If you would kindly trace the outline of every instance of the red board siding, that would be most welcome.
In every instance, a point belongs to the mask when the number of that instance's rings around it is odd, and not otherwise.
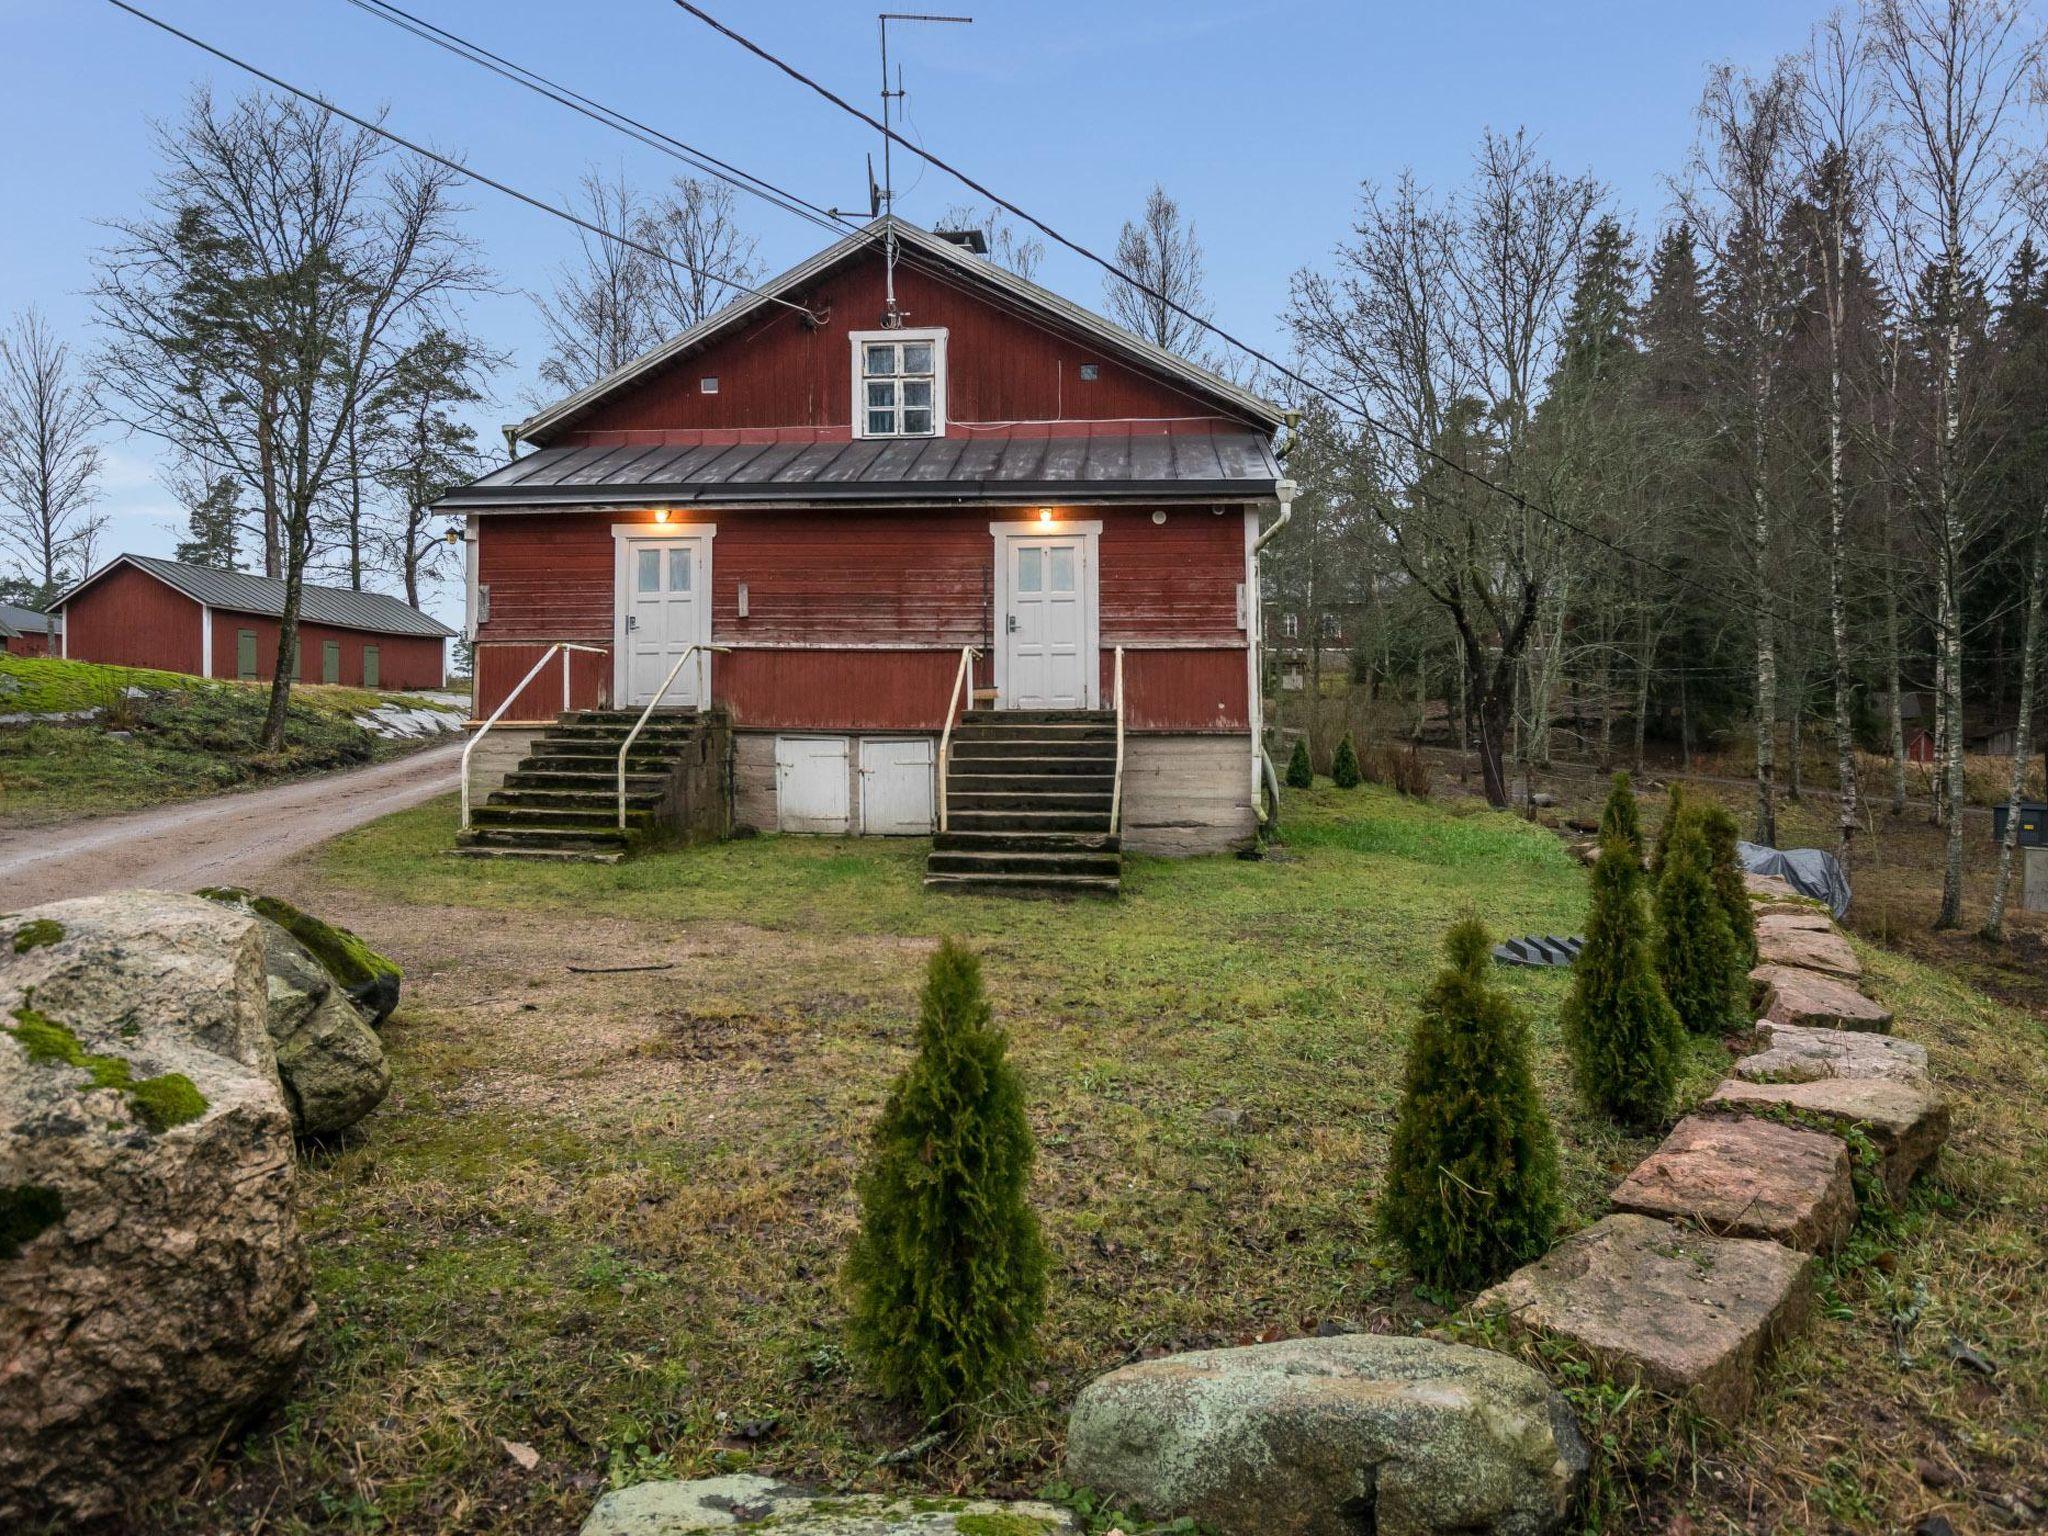
[[[1126,723],[1130,730],[1215,731],[1247,731],[1247,653],[1240,647],[1231,649],[1130,650],[1125,655]],[[1104,651],[1102,697],[1105,703],[1113,699],[1113,652]]]
[[[569,708],[594,709],[610,702],[611,654],[608,646],[600,655],[584,651],[558,653],[509,706],[504,719],[518,721],[550,720],[562,707],[563,655],[567,654],[570,680]],[[545,642],[478,644],[475,654],[475,717],[484,719],[504,701],[548,650]]]
[[[124,563],[108,573],[66,604],[67,655],[73,660],[143,667],[195,674],[202,672],[202,638],[201,605],[135,567]]]
[[[657,434],[666,429],[809,427],[848,429],[852,412],[851,331],[879,328],[885,290],[879,255],[870,255],[830,274],[801,296],[811,309],[830,312],[827,324],[813,330],[793,311],[777,305],[708,348],[641,381],[549,441],[558,445],[631,441],[634,433]],[[895,286],[906,326],[947,329],[947,434],[971,435],[970,423],[1205,418],[1210,424],[1233,422],[1218,407],[1158,377],[1114,360],[1095,343],[1040,317],[1029,318],[1003,301],[936,280],[909,260],[899,266]],[[1098,378],[1083,383],[1078,372],[1083,362],[1097,365]],[[700,380],[717,377],[717,394],[701,393]],[[1200,421],[1182,421],[1195,430],[1206,430]]]
[[[12,655],[25,657],[53,655],[47,634],[42,632],[31,633],[22,633],[10,638],[0,639],[0,650]]]
[[[340,644],[339,685],[364,687],[364,649],[372,645],[379,651],[379,688],[389,690],[436,689],[444,684],[445,641],[437,637],[399,636],[338,628],[302,621],[298,630],[301,662],[299,681],[318,684],[324,680],[324,645],[331,640]],[[267,680],[275,675],[279,624],[274,618],[214,610],[213,676],[228,679],[237,678],[239,633],[247,629],[256,635],[257,679]]]

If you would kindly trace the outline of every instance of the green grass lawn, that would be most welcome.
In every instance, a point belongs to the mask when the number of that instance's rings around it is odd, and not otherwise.
[[[1267,859],[1131,860],[1120,902],[1064,904],[928,895],[918,883],[924,843],[762,837],[602,867],[455,861],[449,801],[393,816],[334,843],[285,893],[352,927],[407,965],[408,997],[384,1033],[397,1073],[392,1098],[347,1140],[309,1156],[303,1198],[322,1314],[313,1354],[289,1403],[224,1457],[200,1498],[162,1516],[166,1531],[571,1532],[607,1482],[750,1468],[821,1486],[1034,1492],[1057,1472],[1065,1405],[1091,1376],[1144,1353],[1349,1326],[1407,1332],[1445,1317],[1373,1235],[1373,1213],[1413,1010],[1446,925],[1472,911],[1503,934],[1577,929],[1585,878],[1552,834],[1486,810],[1323,789],[1289,796],[1281,843]],[[1875,984],[1962,1099],[1955,1153],[1900,1219],[1871,1223],[1827,1276],[1822,1322],[1775,1366],[1752,1422],[1643,1473],[1614,1529],[1726,1530],[1898,1531],[1938,1506],[1963,1530],[1985,1528],[1992,1500],[2038,1488],[2048,1334],[2047,1157],[2033,1119],[2048,1087],[2041,1026],[1910,962],[1866,949]],[[1040,1154],[1032,1189],[1056,1257],[1039,1363],[969,1436],[897,1462],[923,1428],[868,1394],[842,1352],[836,1272],[855,1218],[852,1184],[867,1129],[907,1053],[924,956],[943,933],[976,946],[1027,1088]],[[1562,975],[1502,971],[1533,1023],[1539,1081],[1558,1130],[1570,1225],[1601,1215],[1607,1188],[1655,1144],[1589,1120],[1571,1096],[1554,1022]],[[1687,1062],[1686,1099],[1706,1093],[1729,1059],[1719,1042],[1699,1041]],[[1949,1361],[1951,1335],[2000,1363],[1988,1379]],[[539,1452],[528,1473],[502,1447],[509,1439]]]
[[[457,706],[356,688],[302,684],[294,687],[284,752],[269,754],[257,751],[257,738],[268,703],[269,684],[206,680],[182,674],[64,660],[0,655],[0,715],[99,712],[93,720],[0,725],[0,823],[32,824],[87,814],[100,814],[190,798],[263,778],[313,772],[364,762],[399,749],[355,724],[354,717],[388,701],[461,712]]]

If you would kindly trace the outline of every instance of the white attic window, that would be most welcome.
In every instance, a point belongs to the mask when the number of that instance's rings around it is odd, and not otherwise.
[[[945,419],[946,330],[897,330],[851,332],[854,435],[859,438],[924,437],[943,435]]]

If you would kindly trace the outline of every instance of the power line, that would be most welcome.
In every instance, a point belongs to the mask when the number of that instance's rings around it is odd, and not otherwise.
[[[297,87],[140,9],[124,0],[107,0],[111,5],[285,92],[445,168],[466,180],[474,181],[607,240],[684,271],[780,305],[815,321],[819,319],[806,307],[718,274],[701,270],[666,253],[584,219],[573,212],[522,191],[408,139],[368,119],[344,109],[313,92]]]

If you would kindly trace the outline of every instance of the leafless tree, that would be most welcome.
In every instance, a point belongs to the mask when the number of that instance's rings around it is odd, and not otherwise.
[[[621,241],[636,238],[652,213],[620,174],[608,180],[595,169],[586,172],[571,203],[576,213],[607,234],[581,233],[578,257],[560,267],[550,296],[535,298],[550,349],[537,370],[541,384],[556,397],[575,393],[643,354],[658,340],[653,317],[654,265],[646,255]]]
[[[979,208],[971,204],[958,204],[947,207],[933,228],[944,230],[980,229],[987,243],[989,260],[1033,282],[1047,251],[1044,242],[1003,215],[999,210]]]
[[[1893,170],[1899,214],[1892,233],[1905,269],[1929,278],[1921,307],[1934,354],[1931,360],[1931,461],[1919,501],[1933,558],[1941,762],[1948,837],[1938,929],[1960,924],[1963,892],[1964,729],[1963,724],[1965,600],[1972,549],[1991,512],[1979,481],[1978,416],[1984,403],[1967,346],[1967,315],[1975,288],[2001,267],[2016,236],[2014,171],[2021,114],[2044,57],[2039,29],[2021,0],[1872,0],[1867,15],[1879,80],[1894,126]]]
[[[277,661],[262,741],[272,751],[282,747],[304,573],[314,545],[314,513],[343,477],[349,425],[388,382],[420,332],[449,322],[448,303],[486,285],[470,244],[455,228],[454,172],[390,151],[379,137],[296,101],[253,95],[223,109],[202,89],[179,123],[158,128],[161,167],[147,216],[115,223],[116,241],[99,259],[95,300],[110,337],[102,373],[127,422],[259,490],[276,547],[272,569],[285,582]]]
[[[648,326],[658,341],[688,329],[731,300],[738,291],[734,285],[754,283],[759,274],[755,258],[758,243],[739,226],[733,189],[720,182],[679,177],[639,220],[635,238],[673,258],[668,264],[642,257],[647,270],[646,297]]]
[[[1116,264],[1136,282],[1112,275],[1105,278],[1105,303],[1112,319],[1161,348],[1198,361],[1205,355],[1203,324],[1212,314],[1205,290],[1205,263],[1194,225],[1183,217],[1179,204],[1158,184],[1149,192],[1141,218],[1124,223],[1116,246]]]
[[[17,315],[0,340],[0,530],[0,543],[16,557],[46,602],[69,577],[85,574],[91,543],[103,520],[91,515],[102,456],[94,436],[101,422],[97,407],[72,364],[69,351],[35,309]]]

